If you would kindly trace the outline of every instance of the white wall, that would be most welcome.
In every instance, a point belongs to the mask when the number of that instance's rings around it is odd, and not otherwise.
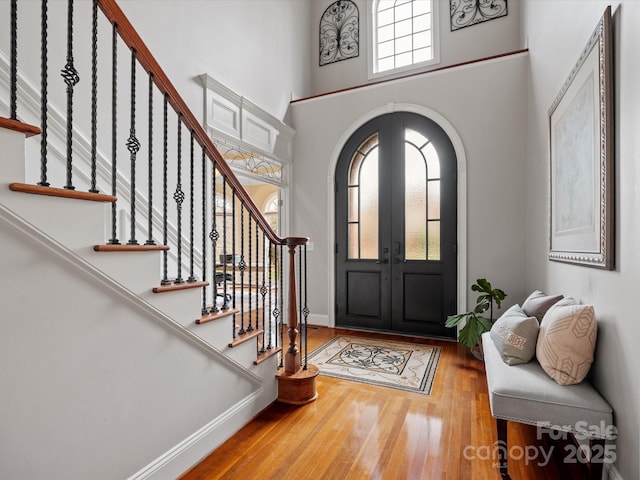
[[[519,13],[520,1],[508,1],[508,15],[485,23],[451,32],[449,0],[437,0],[440,22],[440,63],[427,68],[431,69],[446,66],[521,49]],[[354,0],[359,9],[360,19],[360,40],[358,57],[326,65],[319,66],[319,25],[323,12],[336,0],[309,0],[312,5],[310,34],[312,43],[311,76],[313,94],[319,94],[369,83],[367,61],[369,55],[368,40],[370,30],[367,20],[367,11],[371,6],[371,0]],[[375,77],[375,81],[389,77]]]
[[[308,254],[311,275],[309,281],[309,307],[313,315],[323,317],[334,315],[330,303],[334,286],[330,271],[333,264],[333,179],[335,162],[349,134],[377,112],[397,108],[392,105],[405,104],[435,112],[451,125],[459,137],[467,164],[459,163],[459,181],[466,175],[465,204],[466,218],[459,218],[459,223],[467,225],[467,236],[459,241],[467,244],[466,274],[469,283],[485,275],[494,285],[507,291],[507,304],[522,302],[526,293],[525,254],[525,177],[524,148],[527,54],[520,55],[420,76],[319,98],[293,103],[291,109],[293,125],[297,132],[294,142],[293,199],[294,208],[292,234],[310,236],[315,247]],[[468,292],[468,285],[461,285],[462,290]]]
[[[542,288],[549,292],[574,296],[583,302],[594,305],[599,324],[599,333],[595,371],[595,384],[613,407],[619,433],[616,468],[624,480],[639,478],[640,394],[637,378],[637,367],[640,363],[640,351],[637,347],[640,329],[637,319],[637,287],[640,283],[640,254],[637,245],[640,234],[640,191],[638,187],[638,162],[640,119],[640,70],[637,59],[640,31],[637,27],[640,17],[640,4],[634,1],[616,2],[595,1],[587,2],[563,1],[543,2],[533,0],[522,3],[523,29],[528,38],[530,52],[531,76],[528,94],[527,163],[527,289]],[[615,271],[606,271],[548,261],[549,134],[548,129],[548,110],[608,4],[614,8],[615,85],[615,174],[616,182]]]
[[[279,0],[262,1],[250,0],[190,0],[150,2],[145,0],[122,0],[120,5],[196,115],[201,116],[202,88],[194,77],[206,72],[237,93],[244,96],[279,119],[283,118],[291,98],[309,95],[310,76],[307,68],[310,40],[308,35],[309,13],[312,2]]]

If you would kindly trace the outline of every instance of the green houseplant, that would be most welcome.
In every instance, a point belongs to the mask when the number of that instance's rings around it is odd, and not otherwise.
[[[471,290],[479,293],[476,302],[475,308],[471,311],[447,317],[445,326],[451,328],[456,327],[465,319],[467,324],[458,332],[458,341],[462,344],[470,348],[474,348],[479,342],[481,335],[490,330],[493,324],[493,303],[495,302],[500,309],[502,301],[507,296],[503,290],[492,287],[491,283],[484,278],[480,278],[471,286]],[[482,315],[489,311],[488,319]]]

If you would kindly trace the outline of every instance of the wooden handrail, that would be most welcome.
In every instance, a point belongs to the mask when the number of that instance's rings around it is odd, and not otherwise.
[[[204,150],[209,159],[215,160],[217,169],[223,173],[231,187],[272,242],[281,245],[288,245],[287,239],[279,237],[272,229],[269,224],[217,149],[208,135],[178,92],[124,13],[114,0],[98,0],[98,4],[107,19],[113,24],[117,25],[117,32],[126,45],[131,49],[135,50],[138,62],[148,74],[152,74],[154,83],[162,93],[167,95],[168,102],[177,113],[182,115],[182,121],[187,128],[193,132],[194,138]],[[301,237],[295,237],[299,246],[307,243],[308,239]]]

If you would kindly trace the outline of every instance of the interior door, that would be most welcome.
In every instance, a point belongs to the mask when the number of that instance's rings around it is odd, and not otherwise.
[[[368,122],[355,132],[343,149],[336,168],[336,247],[336,325],[341,326],[454,338],[456,330],[443,327],[446,317],[456,311],[457,258],[456,251],[457,220],[456,161],[454,149],[447,135],[435,122],[413,113],[401,112],[380,116]]]

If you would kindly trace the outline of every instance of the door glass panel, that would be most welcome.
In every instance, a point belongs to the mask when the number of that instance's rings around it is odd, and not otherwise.
[[[378,246],[379,200],[378,157],[378,134],[376,133],[363,142],[353,155],[349,169],[348,204],[348,259],[377,259],[379,250]]]
[[[441,259],[440,234],[440,221],[439,220],[435,221],[428,221],[428,260],[436,261]]]
[[[406,142],[405,147],[405,241],[406,245],[405,258],[409,260],[427,260],[426,228],[427,210],[427,178],[426,165],[423,156],[413,143]]]
[[[440,165],[437,153],[427,137],[411,129],[405,129],[405,228],[406,260],[440,260]]]
[[[440,180],[428,180],[428,220],[440,220]]]
[[[356,223],[350,223],[348,226],[348,258],[359,258],[359,247],[358,242],[359,234],[358,236],[359,225]]]

